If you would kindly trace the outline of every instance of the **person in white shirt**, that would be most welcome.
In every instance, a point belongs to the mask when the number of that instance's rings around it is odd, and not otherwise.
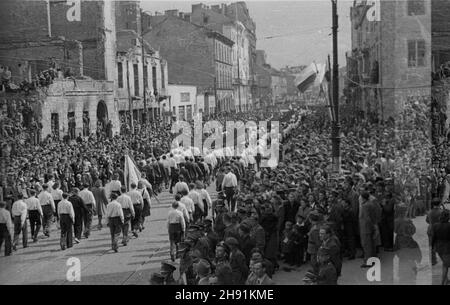
[[[122,235],[123,233],[122,241],[122,245],[126,246],[128,242],[129,238],[128,235],[130,224],[131,219],[135,218],[135,213],[131,198],[126,193],[126,187],[122,185],[121,189],[121,193],[122,193],[117,199],[117,201],[121,204],[124,216],[124,221],[122,227]]]
[[[227,202],[229,209],[231,212],[235,212],[236,204],[236,200],[235,196],[237,185],[237,179],[236,175],[232,172],[230,167],[227,167],[225,176],[224,176],[222,184],[222,190],[224,190]]]
[[[107,206],[106,214],[108,225],[110,229],[112,249],[117,253],[118,251],[118,239],[122,230],[122,226],[124,222],[124,216],[121,204],[117,200],[117,193],[111,193],[111,202]]]
[[[15,251],[17,250],[17,246],[19,239],[20,233],[22,233],[22,244],[25,249],[28,245],[28,237],[27,220],[26,222],[28,212],[27,208],[27,204],[23,200],[23,195],[19,193],[18,197],[18,201],[14,202],[12,208],[11,213],[14,220],[14,229],[13,250]]]
[[[43,214],[42,224],[43,228],[43,232],[45,236],[50,237],[50,227],[53,216],[55,212],[55,205],[53,199],[53,198],[48,190],[48,186],[49,185],[45,184],[42,187],[43,189],[39,195],[38,197],[40,204],[42,208]]]
[[[201,181],[197,181],[195,190],[200,196],[200,200],[203,204],[203,217],[207,217],[208,215],[208,207],[212,207],[212,201],[210,196],[208,192],[205,188],[203,183]]]
[[[55,182],[52,186],[51,188],[51,192],[50,193],[53,199],[55,206],[55,215],[57,222],[57,227],[59,224],[59,216],[57,212],[58,210],[58,205],[59,203],[62,199],[63,192],[60,188],[60,186],[59,182]],[[50,189],[50,186],[49,187]]]
[[[180,194],[182,196],[180,200],[180,202],[184,204],[186,207],[187,211],[189,215],[189,220],[190,222],[193,221],[193,215],[195,208],[195,206],[193,200],[188,196],[188,192],[187,190],[183,190]]]
[[[10,211],[6,210],[6,203],[2,201],[0,203],[0,251],[3,244],[4,242],[5,244],[5,256],[10,256],[12,252],[12,245],[13,225],[11,220],[11,216]]]
[[[135,183],[131,183],[130,188],[131,186],[131,190],[128,192],[128,196],[131,198],[135,213],[135,217],[133,218],[131,222],[132,229],[132,233],[137,239],[138,235],[137,231],[141,229],[140,226],[141,218],[143,207],[143,198],[141,194],[136,188],[137,187]]]
[[[140,192],[143,199],[143,206],[140,221],[139,228],[140,232],[145,229],[144,225],[145,221],[145,217],[147,217],[151,215],[151,201],[150,196],[142,181],[138,181],[138,192]]]
[[[95,198],[93,194],[89,189],[89,185],[88,184],[84,184],[83,186],[83,190],[80,191],[78,195],[82,199],[85,204],[87,209],[88,209],[88,213],[84,213],[83,216],[84,230],[84,234],[85,238],[89,238],[93,217],[96,213],[96,202]]]
[[[176,194],[175,197],[175,201],[179,202],[178,203],[178,210],[180,210],[183,214],[185,221],[186,224],[189,224],[190,220],[190,216],[185,204],[181,202],[181,196],[180,194]]]
[[[60,245],[62,250],[73,247],[73,226],[75,219],[75,214],[72,203],[68,200],[69,194],[65,193],[62,195],[62,199],[59,203],[57,212],[60,223],[61,232]]]
[[[122,186],[120,181],[119,178],[119,174],[115,173],[114,176],[113,180],[111,181],[109,185],[109,189],[111,193],[115,192],[119,197],[120,193],[121,187]]]
[[[172,206],[168,214],[167,226],[169,235],[170,247],[170,253],[172,261],[175,261],[176,254],[178,251],[178,243],[180,243],[186,229],[186,224],[184,219],[183,214],[179,209],[178,211],[179,204],[176,200],[172,205]]]
[[[189,188],[187,184],[184,180],[184,178],[185,177],[181,176],[179,177],[179,181],[175,184],[174,191],[175,194],[180,193],[181,193],[183,189],[187,190],[187,192],[189,192]]]
[[[195,184],[190,182],[189,186],[190,192],[189,190],[188,197],[191,198],[194,203],[193,221],[195,223],[202,218],[204,212],[203,207],[203,203],[201,200],[200,194],[195,190]]]
[[[43,214],[39,199],[37,198],[36,197],[36,192],[34,189],[30,190],[30,197],[24,202],[26,202],[29,216],[30,227],[30,231],[33,242],[37,242],[37,237],[39,233],[41,226],[41,218]]]

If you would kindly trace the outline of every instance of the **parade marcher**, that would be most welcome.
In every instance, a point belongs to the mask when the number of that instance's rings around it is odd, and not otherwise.
[[[50,227],[53,216],[56,212],[55,207],[55,203],[54,203],[52,195],[48,192],[48,186],[49,185],[46,184],[42,185],[43,190],[41,192],[38,197],[43,213],[42,222],[44,236],[50,237]]]
[[[5,244],[5,256],[10,256],[12,252],[12,243],[13,229],[13,225],[11,220],[11,216],[10,212],[6,209],[6,204],[4,201],[0,201],[0,251],[3,244],[4,242]]]
[[[118,197],[116,193],[112,193],[111,196],[111,202],[107,205],[106,216],[108,220],[108,225],[110,229],[111,238],[112,250],[117,253],[118,251],[118,239],[122,230],[122,226],[124,222],[124,217],[122,207],[120,203],[117,200]]]
[[[59,203],[57,212],[60,223],[61,235],[60,241],[61,249],[64,250],[73,246],[73,226],[75,219],[75,213],[71,202],[67,200],[69,198],[69,194],[63,192],[62,199]]]
[[[145,218],[151,215],[151,200],[150,195],[145,187],[143,182],[139,180],[138,185],[138,189],[136,189],[140,192],[143,199],[143,206],[141,215],[140,226],[140,231],[144,230],[145,229],[144,225],[145,221]]]
[[[208,216],[208,212],[212,205],[212,201],[210,196],[208,192],[205,188],[203,182],[197,180],[195,190],[199,193],[201,202],[203,203],[203,218]]]
[[[27,204],[23,200],[23,194],[18,194],[18,200],[13,204],[11,212],[14,222],[14,236],[13,243],[12,247],[14,251],[16,251],[19,238],[21,232],[22,234],[22,242],[23,248],[28,247],[28,238],[27,217],[28,213]]]
[[[104,187],[102,187],[102,182],[99,178],[95,183],[91,190],[95,200],[96,206],[95,208],[98,219],[98,224],[97,226],[98,230],[101,230],[103,226],[102,225],[102,218],[105,213],[108,202],[107,196],[106,195],[106,191]]]
[[[186,190],[189,194],[189,187],[185,181],[185,177],[182,175],[179,176],[179,181],[175,184],[174,188],[174,192],[175,194],[180,193],[183,191],[181,190]]]
[[[187,190],[185,189],[184,189],[181,191],[182,192],[177,194],[181,196],[180,201],[180,203],[184,204],[184,205],[189,216],[189,222],[193,222],[194,218],[194,214],[195,206],[193,200],[187,195],[189,195]]]
[[[143,207],[143,198],[141,194],[137,189],[137,185],[135,183],[131,183],[131,189],[128,193],[128,195],[131,199],[133,204],[135,215],[131,221],[132,233],[137,239],[138,236],[138,230],[141,231],[141,218]]]
[[[183,214],[178,209],[179,206],[176,200],[172,205],[171,209],[168,214],[167,226],[169,235],[170,249],[170,253],[172,261],[175,261],[175,258],[178,251],[178,244],[182,241],[184,237],[184,233],[186,230],[186,226]]]
[[[201,220],[204,214],[203,200],[202,202],[201,197],[201,196],[197,191],[195,188],[195,183],[190,183],[189,186],[189,190],[188,197],[193,201],[194,205],[193,218],[193,222],[196,223]]]
[[[84,184],[83,186],[83,190],[80,191],[78,195],[83,201],[87,209],[87,212],[83,214],[84,232],[84,234],[83,234],[85,238],[89,238],[90,234],[92,221],[93,217],[96,213],[96,202],[95,198],[93,194],[89,189],[89,184]]]
[[[34,190],[30,190],[30,196],[26,201],[28,212],[30,224],[30,231],[33,242],[37,242],[38,240],[38,236],[41,226],[41,220],[43,213],[40,203],[39,199],[36,198],[36,191]]]
[[[131,219],[135,219],[135,214],[134,207],[132,203],[132,201],[129,195],[127,194],[125,186],[121,186],[121,194],[117,199],[117,200],[121,205],[123,211],[124,219],[121,231],[122,231],[123,236],[122,241],[122,245],[126,246],[129,240],[128,232],[129,232],[130,225]]]
[[[78,194],[80,192],[78,188],[73,188],[71,194],[71,195],[68,200],[72,203],[72,206],[74,210],[75,215],[74,224],[74,239],[75,243],[80,243],[81,235],[82,237],[83,227],[83,216],[84,214],[89,212],[84,202]]]
[[[52,186],[49,185],[50,188],[51,186],[51,195],[55,204],[55,215],[54,215],[56,218],[57,226],[59,226],[59,222],[58,209],[58,203],[62,200],[62,196],[63,192],[60,188],[60,184],[59,182],[55,182]]]
[[[234,212],[236,208],[236,201],[235,194],[238,186],[237,179],[236,175],[231,171],[231,167],[227,167],[226,169],[226,173],[223,179],[222,186],[222,190],[224,190],[229,209],[230,211]]]

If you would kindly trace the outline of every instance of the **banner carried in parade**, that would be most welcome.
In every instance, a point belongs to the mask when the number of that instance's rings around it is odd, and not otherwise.
[[[133,161],[129,156],[130,155],[125,155],[125,160],[124,173],[125,183],[128,189],[130,189],[131,184],[134,183],[137,185],[139,180],[141,179],[141,174],[140,172]]]

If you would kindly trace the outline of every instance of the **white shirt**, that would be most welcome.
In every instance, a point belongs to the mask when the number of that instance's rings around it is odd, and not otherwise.
[[[27,215],[27,209],[28,211],[27,205],[23,200],[19,200],[15,202],[14,203],[12,207],[11,213],[13,217],[20,216],[21,216],[21,219],[22,225],[25,223]]]
[[[189,192],[188,196],[194,203],[194,205],[198,205],[203,212],[203,203],[201,199],[200,194],[194,189]]]
[[[212,201],[210,196],[207,190],[205,189],[196,189],[196,190],[200,195],[200,197],[201,201],[206,200],[207,203],[210,208],[212,205]]]
[[[179,205],[178,210],[182,212],[185,219],[185,222],[189,222],[190,221],[190,217],[186,207],[185,204],[180,201],[181,202],[178,202]]]
[[[39,194],[38,198],[41,206],[51,205],[53,211],[55,210],[55,206],[53,198],[49,192],[47,191],[43,191]]]
[[[34,196],[33,196],[29,198],[24,202],[28,205],[27,206],[28,211],[37,210],[41,216],[42,215],[43,215],[42,209],[40,203],[40,201]]]
[[[108,218],[108,222],[109,222],[109,218],[116,217],[120,217],[123,224],[124,220],[124,216],[121,204],[116,200],[114,200],[107,205],[106,216]]]
[[[135,216],[135,212],[134,209],[130,196],[129,196],[126,194],[120,194],[122,195],[118,197],[117,200],[121,205],[122,209],[128,209],[130,210],[133,217]]]
[[[85,204],[91,204],[95,205],[96,203],[95,198],[92,192],[86,188],[81,191],[80,191],[78,195],[82,199]]]
[[[176,160],[175,159],[171,157],[171,158],[168,159],[168,160],[170,167],[175,168],[176,168],[177,164]]]
[[[121,190],[121,186],[122,186],[120,181],[118,180],[112,180],[110,183],[110,191],[112,192],[116,191],[114,192],[119,192]]]
[[[189,192],[189,188],[186,182],[182,182],[180,181],[176,183],[174,189],[175,194],[180,193],[184,189],[188,192]]]
[[[237,180],[236,175],[231,172],[228,172],[224,177],[222,184],[222,188],[229,187],[237,187]]]
[[[188,213],[192,214],[193,213],[195,208],[194,203],[191,198],[190,198],[187,196],[183,196],[179,201],[185,205],[188,212]]]
[[[13,226],[10,212],[4,208],[0,208],[0,224],[6,224],[6,226],[8,229],[11,236],[12,238],[13,234]]]
[[[65,199],[63,199],[58,205],[58,215],[60,216],[63,214],[68,214],[71,218],[74,223],[75,219],[75,215],[72,203],[69,201]]]
[[[58,188],[59,189],[53,189],[52,187],[51,193],[50,191],[52,197],[54,201],[58,200],[62,200],[63,191],[62,190]]]
[[[129,195],[133,204],[139,204],[143,205],[143,198],[139,191],[135,189],[128,192],[128,197]]]
[[[184,219],[183,214],[180,210],[171,208],[168,214],[168,222],[167,220],[168,228],[170,224],[173,224],[180,223],[182,227],[183,232],[184,232],[186,228],[186,224]]]

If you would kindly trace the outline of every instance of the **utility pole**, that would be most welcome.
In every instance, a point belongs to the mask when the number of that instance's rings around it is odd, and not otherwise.
[[[132,95],[131,97],[130,86],[129,67],[128,59],[126,63],[127,67],[127,87],[129,103],[130,122],[130,125],[131,133],[134,134],[133,114]]]
[[[333,75],[332,79],[333,93],[333,101],[334,119],[332,123],[331,137],[332,145],[332,156],[333,172],[338,173],[340,172],[341,159],[340,158],[340,133],[339,110],[339,76],[338,53],[338,23],[337,4],[337,0],[332,0],[332,23],[333,45]]]
[[[145,65],[144,47],[143,28],[143,12],[141,7],[140,12],[140,16],[141,30],[140,34],[141,46],[141,59],[142,63],[143,79],[143,89],[144,109],[144,114],[145,122],[146,124],[148,120],[147,105],[147,99],[146,95],[148,78],[148,69],[144,69]]]
[[[219,104],[217,98],[218,100],[217,93],[217,79],[215,75],[213,80],[214,82],[214,89],[215,103],[216,107],[215,108],[215,112],[216,114],[219,110],[218,111]]]

